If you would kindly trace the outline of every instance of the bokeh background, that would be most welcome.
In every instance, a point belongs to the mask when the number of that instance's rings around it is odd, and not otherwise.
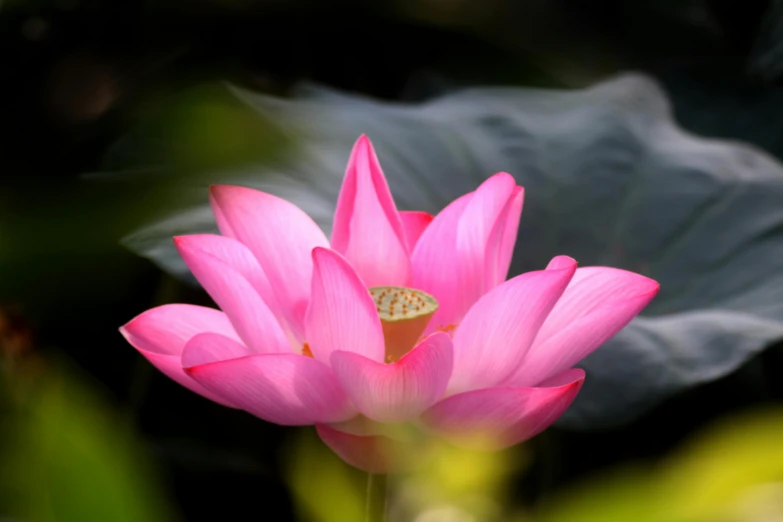
[[[172,234],[213,230],[205,196],[208,184],[232,182],[263,188],[299,203],[327,229],[349,148],[361,132],[373,139],[400,208],[436,211],[496,171],[509,171],[528,189],[512,272],[541,268],[552,254],[569,254],[585,265],[604,264],[640,271],[662,282],[661,294],[644,315],[584,363],[589,377],[581,398],[558,425],[518,449],[495,455],[462,454],[445,447],[422,474],[394,482],[389,513],[402,521],[783,521],[783,104],[783,2],[776,0],[378,0],[203,0],[197,1],[1,0],[0,19],[0,348],[2,354],[0,520],[20,521],[362,520],[363,478],[322,451],[309,430],[278,427],[211,403],[169,382],[127,345],[116,329],[146,308],[169,302],[211,303],[187,276],[170,247]]]

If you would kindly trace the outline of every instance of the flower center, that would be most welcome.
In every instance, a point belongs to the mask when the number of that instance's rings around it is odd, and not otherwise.
[[[422,291],[409,288],[388,286],[370,288],[370,293],[374,300],[382,325],[385,343],[386,362],[394,362],[398,360],[414,347],[438,307],[438,303],[434,297]]]

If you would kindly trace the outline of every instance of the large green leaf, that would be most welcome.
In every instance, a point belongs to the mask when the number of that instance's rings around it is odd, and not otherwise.
[[[625,330],[583,362],[588,375],[582,394],[560,422],[574,428],[602,428],[628,421],[677,391],[726,375],[783,333],[783,167],[756,148],[738,143],[702,139],[684,132],[673,122],[666,96],[646,77],[632,75],[616,78],[588,89],[571,91],[507,88],[469,89],[419,105],[399,105],[308,87],[289,100],[234,91],[268,121],[299,143],[294,153],[283,160],[190,178],[193,183],[233,182],[261,188],[296,202],[328,230],[350,146],[361,132],[372,138],[400,208],[435,211],[497,171],[510,171],[526,189],[526,201],[511,273],[542,268],[553,255],[570,254],[583,265],[610,265],[639,272],[659,280],[662,288],[655,302]],[[128,246],[176,274],[186,273],[169,240],[173,234],[215,230],[203,189],[198,199],[185,202],[166,219],[155,222],[127,238]],[[127,152],[128,144],[119,143],[116,150]]]

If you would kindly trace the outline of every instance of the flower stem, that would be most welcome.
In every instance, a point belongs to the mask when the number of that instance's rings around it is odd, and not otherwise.
[[[365,522],[386,522],[387,487],[387,476],[383,474],[376,474],[368,473],[367,478],[366,503],[365,506]]]

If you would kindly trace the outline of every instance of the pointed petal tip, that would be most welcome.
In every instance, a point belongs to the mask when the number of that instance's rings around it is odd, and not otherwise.
[[[504,171],[500,171],[491,176],[490,178],[502,178],[514,180],[514,183],[516,187],[516,182],[514,177],[509,173]]]
[[[141,350],[134,345],[133,338],[141,333],[140,329],[143,327],[148,317],[152,317],[156,311],[162,307],[156,307],[140,313],[118,328],[119,332],[125,339],[128,342],[138,350]]]
[[[191,249],[191,247],[195,247],[195,249],[201,250],[205,253],[210,253],[199,247],[201,240],[207,240],[216,236],[212,234],[185,234],[183,235],[177,235],[172,237],[172,240],[175,246],[178,250],[185,249]]]
[[[487,178],[479,185],[475,192],[486,191],[500,191],[506,196],[503,202],[516,193],[516,180],[512,175],[506,172],[499,172]]]
[[[274,196],[263,191],[245,186],[224,184],[211,184],[208,190],[210,201],[213,205],[222,206],[229,203],[236,198],[259,196]]]
[[[198,249],[191,248],[193,247],[192,235],[179,235],[177,236],[173,236],[172,239],[175,247],[180,254],[181,257],[185,258],[185,252],[191,252]],[[211,255],[206,252],[200,252],[200,254]]]
[[[232,186],[228,185],[216,184],[210,184],[208,190],[209,198],[214,202],[221,198],[222,195],[231,190]]]
[[[367,153],[367,157],[371,157],[374,152],[374,148],[372,142],[366,134],[362,133],[356,140],[352,149],[350,162],[354,160],[354,159],[360,152]]]
[[[634,297],[630,297],[630,299],[642,299],[645,303],[643,308],[645,307],[656,297],[660,290],[660,283],[648,277],[639,275],[639,281],[637,285],[638,293]]]
[[[221,184],[209,184],[208,190],[210,194],[221,194],[233,191],[249,190],[253,190],[246,187],[241,186],[237,185]]]
[[[338,252],[328,247],[317,246],[312,249],[311,253],[311,257],[315,267],[324,263],[328,263],[330,261],[335,261],[346,267],[349,267],[352,272],[355,272],[355,268],[351,264],[345,257]]]
[[[551,259],[546,268],[546,270],[552,271],[563,270],[569,270],[577,268],[578,263],[575,259],[569,256],[565,255],[558,255]]]
[[[183,248],[187,248],[192,240],[193,234],[185,234],[180,236],[174,236],[170,239],[174,242],[174,245],[178,249]]]
[[[328,247],[317,246],[312,249],[311,254],[312,260],[314,264],[321,265],[326,262],[327,263],[331,261],[337,262],[342,268],[346,269],[355,274],[357,278],[359,277],[354,266],[350,263],[348,259],[340,253]]]
[[[660,289],[660,283],[654,280],[648,278],[647,287],[641,294],[649,297],[650,301],[659,293]]]
[[[129,334],[128,328],[131,323],[134,320],[132,320],[127,323],[123,325],[118,328],[119,333],[127,340],[129,341],[129,337],[130,333]]]
[[[613,271],[618,274],[621,274],[632,279],[631,285],[638,289],[637,297],[649,295],[651,300],[660,291],[660,283],[656,280],[649,277],[633,271],[619,268],[599,266],[593,267],[586,267],[586,268],[593,269],[605,269]]]
[[[335,254],[335,252],[328,248],[320,246],[315,246],[311,251],[311,256],[314,262],[321,258],[325,255],[327,256],[331,254]]]
[[[580,368],[573,368],[566,371],[541,384],[541,386],[555,388],[560,388],[565,390],[569,388],[580,388],[582,385],[586,377],[586,372]]]
[[[517,199],[520,201],[520,207],[522,206],[521,205],[524,201],[525,195],[525,190],[523,186],[516,185],[512,194],[511,199]],[[520,215],[521,213],[521,208],[520,209]]]

